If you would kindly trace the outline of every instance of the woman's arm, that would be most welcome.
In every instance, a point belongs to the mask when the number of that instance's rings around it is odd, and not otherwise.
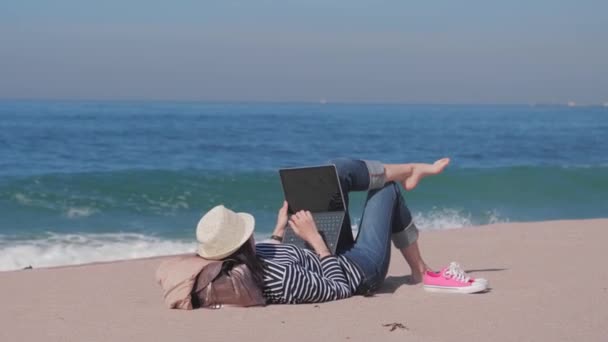
[[[346,298],[351,296],[354,290],[350,288],[345,272],[342,268],[336,256],[332,255],[329,249],[319,233],[312,215],[309,211],[300,211],[290,217],[289,222],[290,226],[298,236],[307,242],[314,250],[320,258],[321,264],[321,273],[315,272],[304,268],[299,265],[291,265],[286,269],[284,282],[286,283],[285,300],[289,303],[299,303],[322,302]]]
[[[279,210],[277,216],[277,222],[274,230],[272,234],[272,238],[265,242],[276,243],[281,243],[284,236],[285,231],[288,219],[288,205],[286,201],[284,201],[282,206]]]
[[[336,256],[328,256],[321,260],[321,273],[314,272],[299,265],[291,265],[287,266],[284,281],[285,286],[284,299],[287,303],[306,303],[323,302],[342,299],[352,296],[354,290],[350,287],[343,269],[340,265]]]

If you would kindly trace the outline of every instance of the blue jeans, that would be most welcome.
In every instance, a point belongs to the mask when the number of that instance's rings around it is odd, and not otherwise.
[[[418,231],[413,222],[411,214],[406,205],[399,186],[393,182],[386,183],[380,188],[370,190],[370,172],[369,165],[362,160],[342,159],[329,161],[336,166],[342,189],[348,207],[348,194],[352,191],[369,191],[359,227],[359,232],[357,238],[352,244],[342,247],[337,253],[345,256],[355,264],[362,272],[364,276],[362,283],[359,287],[358,294],[369,295],[378,290],[385,279],[390,261],[390,243],[392,239],[395,246],[400,249],[408,246],[416,241],[418,236]]]

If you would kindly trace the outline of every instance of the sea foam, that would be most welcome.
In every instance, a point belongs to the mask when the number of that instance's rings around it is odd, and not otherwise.
[[[87,217],[92,215],[96,213],[97,211],[96,209],[88,207],[71,207],[69,208],[68,208],[65,214],[68,218],[74,218]]]
[[[149,235],[129,233],[63,234],[49,233],[42,237],[34,239],[17,239],[0,236],[0,271],[16,270],[31,266],[35,268],[129,259],[194,252],[196,247],[196,242],[193,235],[192,240],[178,240]],[[508,221],[494,211],[488,213],[483,221],[471,219],[471,215],[459,210],[451,209],[435,209],[424,213],[414,213],[414,220],[420,230],[431,230],[452,229],[481,224],[488,224]],[[262,241],[268,237],[268,233],[260,232],[256,236],[256,241]],[[353,234],[357,234],[358,226],[353,224]]]
[[[500,223],[510,221],[506,218],[502,217],[498,211],[494,210],[486,212],[480,217],[473,218],[471,214],[462,210],[460,210],[449,208],[444,208],[440,209],[436,208],[432,210],[424,213],[420,212],[414,213],[414,221],[419,229],[424,230],[435,230],[461,228],[476,225],[480,225]]]
[[[135,234],[118,233],[114,234],[50,234],[45,238],[19,241],[0,239],[0,271],[21,269],[30,266],[36,268],[63,265],[70,265],[94,262],[138,258],[191,252],[195,250],[195,241],[186,241],[163,239],[158,237]]]

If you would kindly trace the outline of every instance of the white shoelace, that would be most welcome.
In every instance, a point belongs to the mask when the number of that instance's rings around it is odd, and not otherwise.
[[[454,262],[451,262],[444,274],[460,282],[464,283],[469,282],[470,278],[458,263]]]

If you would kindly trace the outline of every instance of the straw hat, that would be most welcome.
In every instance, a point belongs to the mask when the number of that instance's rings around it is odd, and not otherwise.
[[[198,242],[197,254],[206,259],[219,260],[230,255],[240,248],[253,234],[255,223],[254,217],[247,213],[238,213],[226,208],[222,205],[218,205],[209,211],[202,217],[197,226],[196,234]]]

